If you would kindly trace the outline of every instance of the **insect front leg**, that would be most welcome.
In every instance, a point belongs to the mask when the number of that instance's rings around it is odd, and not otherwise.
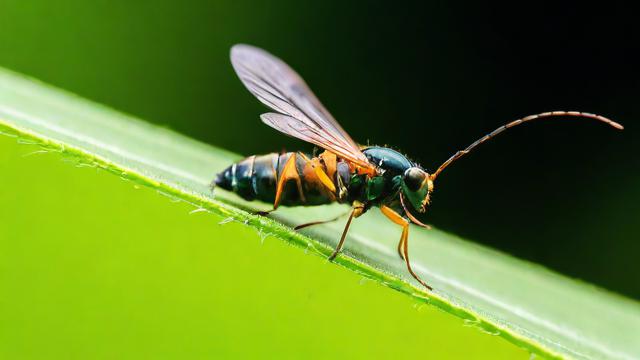
[[[431,230],[432,228],[430,225],[422,223],[411,215],[408,211],[406,214],[409,218],[410,221],[411,219],[411,223],[415,224],[428,230]],[[397,250],[399,255],[402,260],[406,260],[404,254],[406,246],[406,241],[401,240],[398,244]]]
[[[404,252],[404,245],[405,243],[402,238],[401,240],[398,244],[397,249],[397,251],[401,259],[404,261],[405,259],[403,252]]]
[[[388,218],[395,223],[402,226],[402,233],[400,241],[398,246],[398,250],[403,258],[406,264],[408,270],[411,275],[415,279],[429,290],[433,289],[417,275],[413,270],[410,263],[408,253],[408,244],[409,226],[410,222],[394,210],[386,205],[382,205],[380,208],[381,212]]]

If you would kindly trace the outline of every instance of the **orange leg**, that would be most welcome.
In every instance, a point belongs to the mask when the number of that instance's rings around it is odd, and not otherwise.
[[[305,161],[305,165],[310,167],[313,171],[313,173],[317,178],[331,193],[335,195],[336,190],[335,186],[330,177],[324,169],[319,158],[310,159],[303,153],[299,152],[298,154]],[[330,169],[327,164],[327,171],[331,170]],[[326,150],[323,154],[327,154]],[[335,161],[335,154],[334,157],[334,163]],[[322,156],[320,158],[324,159]]]
[[[401,239],[402,240],[398,243],[397,250],[399,255],[402,260],[406,260],[405,259],[403,252],[405,242]]]
[[[289,158],[285,164],[280,174],[277,182],[275,199],[273,209],[268,212],[276,210],[280,203],[285,184],[290,180],[295,180],[301,198],[304,203],[304,197],[301,180],[296,167],[296,158],[297,154],[293,153]]]
[[[405,246],[406,248],[406,241],[400,241],[397,248],[398,252],[399,255],[402,260],[405,260],[404,251]],[[431,230],[432,228],[430,225],[426,224],[420,222],[408,213],[407,213],[412,223],[413,223],[421,227]]]
[[[402,233],[398,249],[406,264],[407,268],[409,272],[417,281],[431,291],[433,289],[428,285],[412,270],[409,259],[408,252],[408,247],[409,221],[404,218],[399,214],[388,206],[382,205],[380,208],[381,212],[388,218],[395,223],[402,226]]]
[[[306,163],[303,172],[303,176],[306,181],[315,185],[319,184],[319,185],[324,187],[329,193],[327,194],[334,202],[336,198],[336,187],[325,171],[318,158],[310,159],[300,152],[299,155]],[[302,224],[295,227],[294,230],[299,230],[307,227],[335,221],[347,214],[343,214],[331,219],[322,221],[316,221]]]
[[[353,209],[351,213],[344,229],[340,240],[337,246],[332,254],[328,259],[329,261],[333,261],[337,256],[341,250],[344,244],[349,228],[354,217],[358,217],[364,213],[365,206],[358,202],[354,202]]]
[[[335,195],[336,191],[335,185],[334,184],[322,168],[321,168],[317,166],[313,168],[316,175],[321,182],[331,193]]]

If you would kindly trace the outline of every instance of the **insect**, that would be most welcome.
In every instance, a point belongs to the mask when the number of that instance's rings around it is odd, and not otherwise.
[[[527,116],[504,125],[474,142],[466,148],[457,152],[430,174],[424,168],[393,149],[377,146],[361,147],[349,136],[320,102],[298,74],[281,60],[261,49],[252,46],[239,44],[232,47],[230,56],[233,67],[245,87],[264,104],[275,111],[259,116],[264,123],[283,133],[305,141],[324,149],[317,157],[300,152],[273,153],[265,155],[254,155],[232,165],[217,175],[212,185],[234,192],[246,200],[256,200],[273,203],[273,211],[281,205],[288,206],[319,205],[335,202],[351,204],[351,211],[340,239],[329,260],[334,260],[343,247],[352,220],[362,215],[373,207],[378,207],[387,218],[403,228],[397,250],[412,277],[428,289],[433,289],[413,271],[409,258],[408,245],[409,227],[412,223],[422,227],[429,227],[416,219],[416,214],[425,213],[434,189],[434,182],[443,170],[478,146],[509,128],[534,120],[555,117],[570,117],[587,118],[603,122],[621,130],[624,126],[599,115],[573,111],[556,111]],[[335,220],[302,224],[295,229]]]

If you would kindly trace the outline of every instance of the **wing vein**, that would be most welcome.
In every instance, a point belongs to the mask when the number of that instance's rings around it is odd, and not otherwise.
[[[232,64],[238,76],[248,90],[264,104],[279,113],[268,113],[260,115],[263,122],[281,132],[319,146],[340,156],[362,167],[375,168],[368,160],[357,145],[324,107],[299,75],[281,60],[261,49],[246,45],[235,45],[231,51],[231,58]]]

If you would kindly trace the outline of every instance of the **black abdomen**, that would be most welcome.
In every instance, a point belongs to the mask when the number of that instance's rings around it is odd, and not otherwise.
[[[252,156],[232,165],[217,175],[214,185],[237,194],[247,201],[258,200],[269,203],[273,203],[276,195],[277,180],[290,156],[296,156],[296,168],[302,189],[301,195],[295,180],[286,181],[279,204],[287,206],[308,205],[317,205],[329,203],[333,200],[314,190],[312,184],[307,184],[304,180],[303,172],[306,162],[303,156],[290,152],[281,154],[273,153],[265,155]]]

